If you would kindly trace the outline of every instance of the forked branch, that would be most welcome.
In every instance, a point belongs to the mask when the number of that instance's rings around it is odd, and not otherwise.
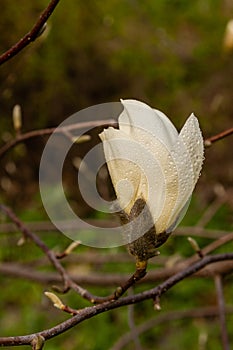
[[[51,0],[49,4],[46,9],[42,12],[37,21],[29,32],[15,44],[9,49],[0,56],[0,65],[1,65],[16,55],[32,42],[36,40],[37,38],[41,33],[46,22],[53,12],[60,0]]]

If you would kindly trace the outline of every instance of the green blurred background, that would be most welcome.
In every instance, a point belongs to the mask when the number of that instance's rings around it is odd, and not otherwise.
[[[23,131],[56,126],[67,117],[81,109],[99,103],[117,101],[121,98],[135,98],[143,101],[167,114],[180,129],[187,118],[193,111],[199,119],[205,138],[232,126],[233,104],[233,51],[224,49],[223,43],[226,25],[233,13],[233,2],[229,0],[199,0],[195,1],[177,0],[116,0],[98,1],[92,0],[80,1],[62,0],[49,20],[46,32],[32,44],[0,68],[0,123],[2,143],[13,137],[12,109],[15,104],[20,104],[23,111]],[[40,138],[31,140],[9,152],[1,161],[1,197],[9,204],[26,220],[44,220],[38,192],[38,172],[41,153],[46,140]],[[66,317],[41,300],[44,287],[36,284],[4,278],[0,279],[2,284],[1,311],[1,335],[27,333],[47,327]],[[228,138],[217,143],[206,151],[206,160],[193,203],[184,224],[195,224],[204,209],[215,196],[216,184],[230,190],[233,178],[232,165],[232,139]],[[108,349],[127,327],[127,310],[121,309],[95,318],[47,344],[46,349]],[[208,333],[208,341],[205,349],[221,349],[219,337],[218,323],[207,323],[203,320],[191,322],[177,321],[173,328],[161,326],[143,338],[143,349],[158,347],[164,349],[198,349],[197,340],[201,333]],[[30,1],[1,0],[0,29],[0,49],[2,53],[29,31],[48,2],[43,0]],[[164,297],[163,309],[172,310],[174,306],[180,309],[198,306],[201,299],[203,305],[208,301],[215,303],[212,281],[195,281],[184,283]],[[38,256],[31,244],[23,248],[15,248],[17,238],[2,235],[1,256],[4,261],[30,259]],[[230,206],[226,204],[210,224],[217,229],[232,229]],[[187,255],[191,254],[186,242],[177,240],[168,244],[162,253],[169,255],[177,253]],[[151,303],[136,306],[137,321],[142,321],[153,315]],[[47,238],[50,247],[58,246],[62,249],[67,243],[66,239],[53,235]],[[80,306],[83,302],[71,293],[70,300]],[[119,265],[119,271],[133,272],[133,264],[126,268]],[[232,289],[228,286],[227,293],[229,300]],[[132,343],[127,349],[134,349]]]

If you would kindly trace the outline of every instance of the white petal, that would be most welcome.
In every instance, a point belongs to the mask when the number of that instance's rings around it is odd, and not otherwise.
[[[167,233],[170,233],[174,231],[175,229],[179,224],[181,222],[187,211],[191,201],[191,196],[184,205],[182,209],[181,209],[179,213],[175,218],[176,219],[171,220],[172,223],[170,225],[166,230]]]
[[[156,116],[160,118],[164,126],[164,128],[168,131],[169,129],[169,136],[171,144],[175,141],[178,136],[178,132],[174,125],[171,121],[164,113],[157,109],[153,109],[156,114]]]
[[[178,173],[179,184],[178,185],[178,195],[177,200],[173,208],[169,221],[169,226],[173,224],[177,219],[177,218],[183,210],[185,204],[191,196],[197,181],[199,177],[203,161],[203,155],[204,151],[203,140],[199,126],[197,118],[192,114],[187,120],[181,131],[180,135],[171,152],[171,155],[176,165]]]
[[[199,177],[204,158],[204,144],[202,134],[199,125],[198,120],[193,113],[192,113],[184,125],[179,135],[179,139],[182,139],[183,143],[185,146],[189,154],[191,161],[193,169],[194,177],[194,187]]]
[[[119,128],[125,132],[130,135],[135,139],[135,130],[140,129],[144,130],[155,138],[159,139],[169,150],[177,138],[178,137],[178,133],[176,129],[169,119],[162,112],[153,109],[144,103],[136,100],[120,100],[124,107],[123,111],[119,117]]]
[[[117,198],[122,209],[123,209],[129,214],[137,196],[138,190],[139,185],[141,181],[141,172],[137,168],[135,164],[127,159],[128,157],[125,153],[125,146],[131,141],[129,136],[119,130],[112,128],[108,128],[99,135],[103,143],[105,157],[111,179],[113,185],[116,193]]]
[[[165,180],[162,165],[151,151],[149,151],[139,142],[132,139],[127,135],[123,131],[111,128],[108,128],[101,133],[100,137],[103,142],[105,156],[108,168],[112,181],[119,203],[124,210],[129,214],[132,207],[135,201],[140,198],[144,199],[148,204],[151,210],[154,220],[157,220],[162,210],[165,198]],[[130,192],[132,195],[130,202],[128,196]],[[129,185],[132,190],[128,190]]]
[[[167,230],[168,226],[170,226],[170,219],[179,194],[179,184],[178,171],[176,163],[174,158],[169,154],[163,164],[163,172],[165,180],[165,198],[163,204],[162,202],[163,207],[162,211],[159,217],[156,222],[156,229],[157,235]]]
[[[148,150],[152,155],[149,174],[154,174],[150,180],[147,173],[147,179],[149,182],[151,191],[147,203],[155,223],[157,234],[161,233],[166,230],[168,222],[177,199],[178,193],[178,173],[174,159],[169,156],[169,151],[178,138],[178,133],[174,126],[166,116],[161,112],[153,109],[141,102],[133,100],[122,101],[125,108],[119,119],[120,128],[122,129],[130,135]],[[162,172],[162,176],[158,178],[152,168],[154,162],[157,162]],[[165,186],[155,189],[153,184],[159,179],[159,183],[163,183]],[[145,153],[141,156],[145,157]]]

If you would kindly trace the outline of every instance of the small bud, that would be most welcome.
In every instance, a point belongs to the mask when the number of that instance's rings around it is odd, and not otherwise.
[[[121,296],[122,294],[122,287],[118,286],[120,287],[117,287],[115,291],[115,295],[117,298]]]
[[[45,22],[39,31],[37,35],[37,38],[41,36],[45,31],[47,27],[47,22]]]
[[[204,143],[205,147],[209,147],[213,144],[212,143],[211,141],[207,139],[207,140],[204,141]]]
[[[91,138],[91,136],[89,135],[83,135],[79,136],[78,137],[76,136],[72,137],[72,142],[75,143],[79,144],[82,143],[89,141]]]
[[[21,246],[25,244],[26,240],[25,236],[24,236],[20,237],[20,238],[17,243],[17,246]]]
[[[45,340],[43,336],[39,335],[36,335],[33,339],[31,343],[32,349],[33,350],[41,350],[43,348]]]
[[[13,125],[16,132],[20,132],[20,131],[22,127],[22,115],[21,106],[18,104],[16,104],[13,108],[12,115],[13,121]]]
[[[159,311],[161,310],[160,300],[159,296],[156,296],[154,300],[154,310]]]
[[[65,250],[64,253],[65,255],[69,255],[73,250],[81,244],[81,241],[76,241],[72,242]]]
[[[200,257],[203,257],[203,254],[196,240],[191,237],[188,237],[187,239],[194,250]]]
[[[62,310],[64,309],[64,305],[60,299],[53,293],[49,292],[45,292],[44,294],[53,302],[54,307],[58,308],[58,309]]]
[[[226,51],[232,51],[233,49],[233,19],[232,19],[230,20],[229,20],[226,26],[225,32],[223,40],[223,47],[225,50]]]

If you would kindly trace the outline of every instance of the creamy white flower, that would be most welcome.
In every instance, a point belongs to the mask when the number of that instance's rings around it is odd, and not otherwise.
[[[129,216],[136,201],[142,199],[149,209],[157,235],[172,232],[185,213],[202,167],[204,149],[203,140],[197,118],[192,114],[188,118],[179,134],[174,126],[164,113],[152,108],[145,104],[136,100],[122,100],[123,110],[119,117],[119,129],[110,127],[99,134],[103,144],[105,156],[110,176],[116,193],[117,199],[122,210]],[[142,233],[146,232],[148,228]]]

